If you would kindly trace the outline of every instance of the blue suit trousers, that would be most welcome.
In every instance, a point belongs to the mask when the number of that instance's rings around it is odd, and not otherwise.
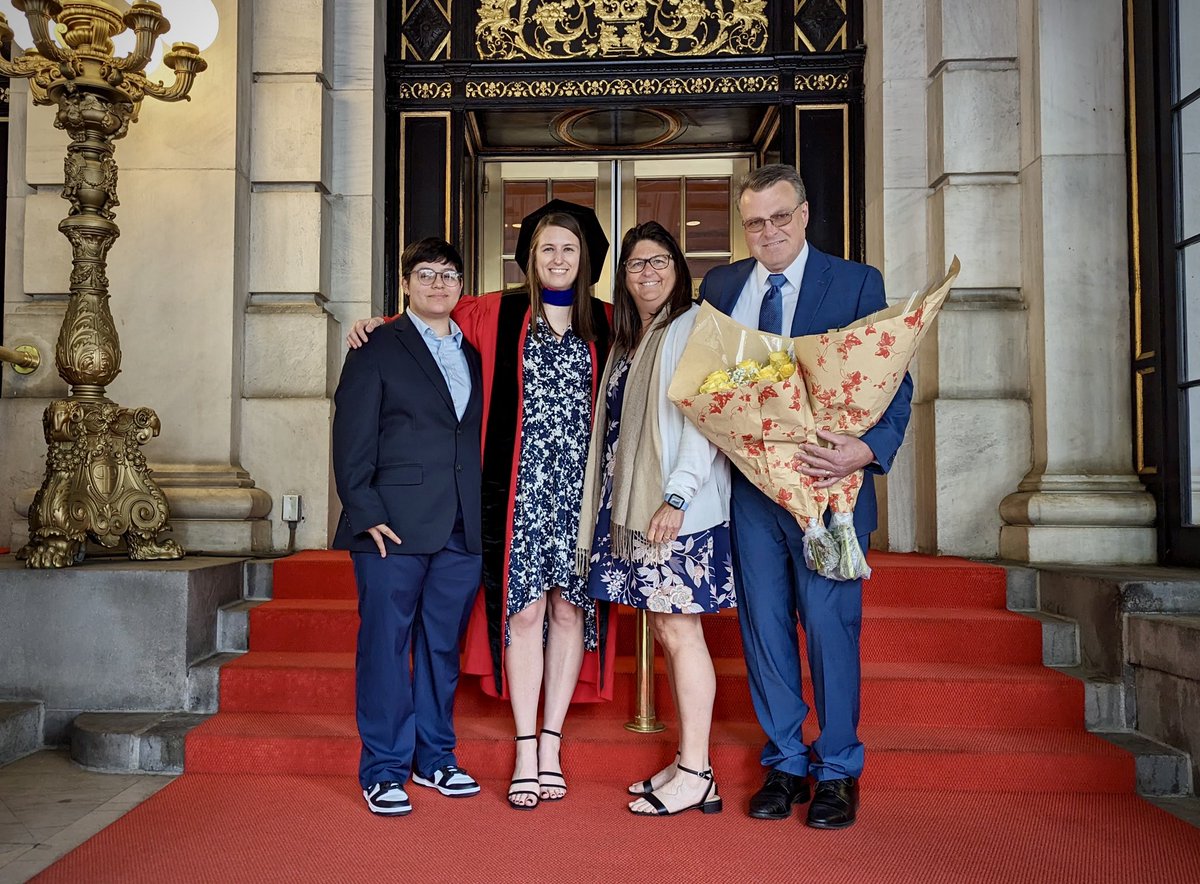
[[[453,704],[459,674],[460,644],[481,579],[481,554],[467,552],[460,513],[446,547],[431,555],[352,553],[359,600],[360,623],[356,656],[356,715],[362,746],[359,777],[363,789],[381,781],[405,782],[414,768],[426,776],[445,764],[455,763],[454,748]]]
[[[753,704],[767,739],[761,758],[762,765],[800,776],[811,774],[818,780],[860,776],[865,754],[857,735],[860,704],[861,670],[859,645],[862,609],[862,582],[858,581],[832,581],[811,571],[804,563],[801,528],[792,515],[772,501],[740,474],[733,476],[731,516],[734,562],[738,585],[738,614]],[[805,743],[801,727],[810,709],[802,696],[798,623],[804,630],[811,673],[813,697],[820,733],[811,747]],[[858,537],[864,550],[868,547],[869,535]]]

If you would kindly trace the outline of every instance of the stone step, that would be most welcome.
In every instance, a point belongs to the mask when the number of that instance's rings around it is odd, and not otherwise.
[[[218,706],[221,668],[226,664],[241,657],[244,652],[225,652],[219,651],[189,667],[187,677],[187,701],[186,711],[191,713],[211,714],[216,712]]]
[[[0,705],[0,766],[37,751],[43,744],[43,724],[44,712],[42,703],[35,701],[2,701]]]
[[[71,728],[70,755],[76,763],[88,769],[104,772],[135,772],[177,774],[183,771],[185,738],[189,731],[211,716],[203,714],[172,712],[101,712],[82,714],[76,717]]]
[[[1094,731],[1095,735],[1105,739],[1134,756],[1137,791],[1144,796],[1167,797],[1181,797],[1194,795],[1191,759],[1187,753],[1135,731],[1104,732]]]
[[[250,611],[270,600],[266,598],[245,598],[220,607],[217,612],[216,645],[218,652],[227,653],[243,653],[248,651]]]

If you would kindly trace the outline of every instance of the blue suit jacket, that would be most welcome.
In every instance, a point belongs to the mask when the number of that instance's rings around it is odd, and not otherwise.
[[[450,390],[425,342],[409,317],[404,315],[371,335],[366,345],[348,354],[335,395],[332,456],[337,489],[343,507],[332,548],[364,552],[378,551],[366,529],[385,522],[402,541],[400,547],[386,539],[388,554],[433,554],[446,545],[461,507],[467,550],[481,552],[481,439],[482,393],[481,362],[478,352],[467,341],[463,343],[472,382],[471,396],[461,422],[457,416]]]
[[[810,245],[790,334],[792,337],[815,334],[845,326],[887,306],[881,274],[873,267],[827,255]],[[890,469],[904,436],[911,412],[912,380],[907,374],[893,400],[878,423],[860,437],[872,450],[879,465],[868,465],[855,510],[856,533],[864,536],[877,527],[877,505],[872,473],[885,473]],[[706,274],[700,289],[700,298],[729,316],[756,263],[754,259],[746,259],[727,266],[714,268]],[[734,481],[734,493],[755,493],[772,506],[777,506],[748,482]]]

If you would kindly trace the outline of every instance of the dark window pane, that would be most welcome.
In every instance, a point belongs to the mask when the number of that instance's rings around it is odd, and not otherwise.
[[[1177,0],[1177,32],[1175,36],[1175,47],[1177,63],[1177,85],[1176,100],[1180,100],[1200,88],[1200,54],[1195,47],[1200,46],[1200,4],[1192,0]]]
[[[1176,240],[1183,240],[1200,233],[1200,99],[1190,103],[1174,115],[1178,134],[1179,165],[1177,187],[1180,229]]]
[[[1183,496],[1183,520],[1185,524],[1194,525],[1200,524],[1200,387],[1187,389],[1182,406],[1182,422],[1186,430],[1180,459],[1181,485]]]
[[[678,240],[680,236],[680,211],[681,191],[679,178],[670,179],[638,179],[636,183],[637,199],[637,223],[641,224],[650,221],[657,221]]]
[[[505,288],[523,283],[526,278],[516,261],[511,259],[505,259],[503,262],[503,280]]]
[[[730,248],[730,180],[726,178],[688,178],[686,184],[686,248],[687,252],[708,251],[728,252]]]
[[[693,278],[693,285],[694,291],[698,291],[700,283],[707,272],[715,267],[727,265],[730,260],[728,257],[706,257],[702,258],[692,257],[688,257],[688,266]]]
[[[1179,261],[1179,283],[1181,312],[1183,333],[1181,342],[1183,349],[1179,363],[1182,368],[1184,382],[1200,381],[1200,242],[1181,250]]]
[[[557,180],[552,182],[552,198],[565,200],[594,209],[596,208],[596,182],[592,180]]]
[[[515,252],[521,221],[525,216],[545,204],[547,200],[547,183],[543,181],[504,181],[504,225],[503,254],[511,254]]]

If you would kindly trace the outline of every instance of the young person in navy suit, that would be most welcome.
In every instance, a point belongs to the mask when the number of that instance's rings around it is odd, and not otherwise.
[[[816,784],[806,823],[814,828],[841,829],[855,822],[864,751],[858,735],[861,677],[859,643],[862,609],[862,580],[839,582],[822,577],[807,568],[802,553],[802,530],[794,517],[734,470],[731,497],[734,563],[739,595],[739,618],[753,703],[767,740],[761,759],[767,770],[764,786],[751,798],[750,816],[782,820],[810,796],[809,776]],[[785,336],[810,335],[841,327],[887,306],[881,274],[874,268],[828,255],[805,242],[809,211],[803,180],[793,167],[777,164],[760,167],[739,184],[737,202],[751,258],[709,271],[702,284],[699,296],[742,324]],[[909,421],[912,384],[907,376],[879,423],[858,438],[819,431],[827,447],[805,446],[803,472],[818,479],[817,487],[828,487],[861,467],[867,470],[855,511],[855,528],[864,550],[878,521],[872,475],[890,469]],[[820,736],[809,746],[800,731],[809,710],[802,697],[797,621],[804,628]]]
[[[375,814],[403,816],[413,809],[404,786],[411,772],[413,782],[454,797],[478,794],[480,785],[456,764],[453,704],[459,673],[459,646],[481,579],[481,362],[450,316],[463,291],[462,258],[448,242],[430,237],[406,247],[401,258],[402,286],[408,302],[407,312],[347,356],[335,397],[333,457],[337,490],[344,508],[332,546],[351,551],[359,600],[360,623],[356,659],[356,713],[362,745],[359,779],[368,808]]]

